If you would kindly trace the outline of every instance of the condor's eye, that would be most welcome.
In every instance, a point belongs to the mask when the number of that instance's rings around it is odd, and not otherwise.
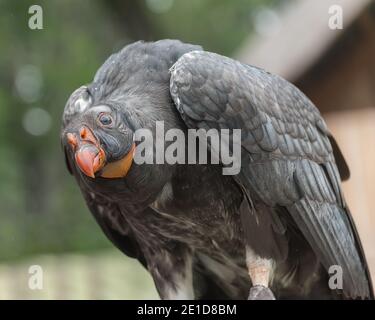
[[[101,114],[99,117],[99,121],[102,125],[107,126],[111,125],[113,121],[112,117],[108,114]]]

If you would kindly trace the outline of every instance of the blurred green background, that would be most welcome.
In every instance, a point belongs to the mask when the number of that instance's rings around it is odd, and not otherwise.
[[[41,255],[72,254],[91,256],[97,253],[102,257],[119,259],[120,253],[101,254],[102,250],[114,248],[103,235],[86,207],[73,178],[66,171],[60,146],[59,133],[61,116],[65,103],[71,92],[82,84],[90,82],[96,70],[111,53],[136,40],[155,40],[165,38],[174,38],[203,45],[205,49],[227,55],[232,55],[245,39],[253,32],[256,13],[265,8],[281,5],[285,1],[267,0],[144,0],[138,1],[116,0],[46,1],[0,0],[0,262],[4,266],[0,273],[17,272],[17,268],[9,267],[9,263],[15,263],[20,266],[36,263],[35,257]],[[43,10],[43,30],[32,30],[28,28],[29,6],[39,4]],[[68,256],[57,261],[76,261]],[[51,259],[41,258],[46,263],[54,263]],[[138,265],[133,265],[129,269],[138,271]]]

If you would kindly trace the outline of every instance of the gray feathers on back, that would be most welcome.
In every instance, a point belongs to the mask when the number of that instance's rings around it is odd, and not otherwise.
[[[280,224],[278,207],[285,208],[322,262],[327,271],[333,265],[341,266],[344,276],[344,292],[351,297],[367,297],[369,293],[369,275],[360,243],[350,213],[346,207],[340,185],[340,175],[337,168],[330,140],[330,134],[318,110],[306,96],[294,86],[285,80],[256,67],[250,66],[216,54],[202,51],[195,51],[186,54],[173,66],[171,77],[171,93],[176,106],[185,122],[191,128],[217,128],[242,129],[242,146],[246,153],[242,157],[242,169],[238,178],[243,187],[269,207],[270,218],[275,226]],[[247,223],[257,224],[261,216],[252,221],[247,218]],[[248,215],[266,214],[249,212]],[[268,248],[270,257],[274,249]],[[367,277],[362,276],[367,272]]]

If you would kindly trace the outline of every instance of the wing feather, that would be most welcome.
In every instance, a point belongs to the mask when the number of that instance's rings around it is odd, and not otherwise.
[[[372,295],[371,282],[362,248],[349,211],[345,204],[340,186],[340,176],[335,159],[336,154],[342,164],[338,166],[345,178],[348,174],[347,166],[336,144],[333,149],[331,145],[332,138],[318,110],[304,94],[286,80],[255,67],[250,66],[216,54],[202,51],[194,51],[182,56],[171,69],[170,91],[177,108],[189,128],[215,128],[242,129],[242,146],[247,153],[242,158],[241,172],[235,179],[263,201],[270,208],[285,207],[327,270],[332,265],[342,266],[344,277],[344,294],[349,297],[368,297]],[[275,220],[274,225],[279,225]]]

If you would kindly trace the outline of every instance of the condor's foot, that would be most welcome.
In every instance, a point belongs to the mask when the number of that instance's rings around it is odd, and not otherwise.
[[[275,297],[271,290],[269,288],[262,285],[256,285],[252,287],[251,287],[249,295],[248,300],[275,300]]]

